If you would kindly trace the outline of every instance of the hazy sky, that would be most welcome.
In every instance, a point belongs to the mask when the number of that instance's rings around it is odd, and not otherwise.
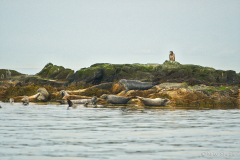
[[[173,51],[176,55],[176,60],[182,64],[194,64],[204,66],[212,67],[216,69],[240,71],[240,0],[0,0],[0,68],[8,69],[15,68],[42,68],[49,62],[69,68],[75,69],[79,68],[88,67],[95,63],[111,63],[115,64],[134,63],[157,63],[161,64],[168,59],[169,51]]]

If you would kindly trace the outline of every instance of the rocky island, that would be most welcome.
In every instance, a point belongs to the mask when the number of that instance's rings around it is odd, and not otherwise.
[[[16,102],[20,102],[27,96],[30,102],[46,101],[66,103],[66,100],[92,99],[95,95],[98,99],[97,104],[107,104],[113,102],[100,97],[104,94],[109,95],[114,95],[109,97],[125,97],[129,100],[125,101],[127,105],[135,107],[147,107],[151,104],[160,104],[175,107],[186,107],[213,108],[225,106],[239,108],[240,104],[240,73],[231,70],[225,71],[212,68],[195,65],[184,65],[174,61],[166,61],[162,64],[115,64],[103,63],[95,64],[87,68],[83,68],[75,72],[70,69],[48,63],[40,72],[35,75],[25,75],[12,70],[10,75],[1,77],[0,88],[0,101],[9,102],[11,98]],[[145,88],[126,89],[126,85],[119,84],[119,81],[124,79],[138,84],[143,83],[153,84],[151,87]],[[9,73],[8,70],[1,69],[0,74],[5,76],[5,73]],[[169,103],[159,103],[164,100]],[[148,103],[142,103],[146,101]]]

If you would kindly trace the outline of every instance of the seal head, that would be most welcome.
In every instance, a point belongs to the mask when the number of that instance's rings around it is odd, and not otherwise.
[[[24,96],[24,98],[22,100],[23,105],[28,105],[29,103],[29,98],[26,96]]]

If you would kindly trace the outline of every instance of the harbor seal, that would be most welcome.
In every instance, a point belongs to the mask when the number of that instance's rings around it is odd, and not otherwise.
[[[11,73],[8,69],[8,71],[6,71],[6,78],[10,78],[11,77]]]
[[[24,96],[24,98],[22,100],[23,105],[28,105],[29,104],[29,100],[28,96]]]
[[[158,82],[143,82],[136,80],[131,80],[121,79],[118,83],[123,85],[125,89],[125,93],[127,93],[127,91],[132,90],[147,90],[158,84]]]
[[[95,104],[90,104],[89,102],[85,102],[87,103],[84,103],[84,107],[88,107],[97,108],[97,105]]]
[[[68,110],[71,106],[74,110],[75,109],[77,108],[77,104],[76,106],[72,101],[67,98],[68,105],[69,105],[67,109]]]
[[[132,98],[130,97],[131,98],[117,96],[113,95],[104,94],[99,98],[104,99],[108,102],[106,103],[119,104],[125,104]]]
[[[171,101],[167,99],[157,98],[153,99],[149,98],[137,97],[144,105],[149,106],[165,106]]]
[[[169,57],[169,61],[175,61],[175,53],[174,55],[173,51],[170,51]]]
[[[69,95],[65,90],[61,90],[60,93],[62,98],[66,96],[70,96]]]
[[[77,104],[84,104],[88,102],[88,104],[92,104],[95,105],[97,103],[98,99],[95,95],[92,99],[81,99],[71,100],[72,103]],[[56,101],[62,104],[66,104],[68,102],[64,100],[58,100]]]
[[[47,101],[49,97],[49,95],[48,91],[44,88],[40,88],[36,91],[41,94],[36,98],[40,101]]]
[[[12,105],[14,103],[14,99],[12,98],[10,98],[9,101]]]

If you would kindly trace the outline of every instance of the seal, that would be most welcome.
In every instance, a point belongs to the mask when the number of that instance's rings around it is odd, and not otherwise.
[[[70,96],[69,95],[65,90],[61,90],[60,93],[62,98],[66,96]]]
[[[89,107],[96,108],[99,107],[95,104],[92,104],[92,106],[89,102],[85,102],[87,103],[84,103],[84,107]]]
[[[68,105],[69,105],[67,109],[68,110],[71,106],[74,110],[75,109],[77,108],[77,104],[76,106],[72,101],[67,98]]]
[[[9,101],[12,105],[14,103],[14,99],[12,98],[11,97]]]
[[[98,99],[95,95],[92,99],[81,99],[71,100],[72,103],[77,104],[85,104],[86,103],[95,105],[97,103]],[[66,104],[67,102],[64,100],[58,100],[56,101],[62,104]]]
[[[131,98],[117,96],[113,95],[104,94],[99,98],[104,99],[108,102],[106,103],[119,104],[126,104]]]
[[[143,82],[136,80],[131,80],[121,79],[118,83],[123,85],[125,89],[125,93],[127,93],[127,91],[132,90],[147,90],[158,84],[158,82]]]
[[[6,71],[6,78],[10,78],[11,76],[11,71],[7,70],[9,71]]]
[[[157,98],[153,99],[149,98],[145,98],[137,96],[139,97],[137,97],[144,105],[149,106],[165,106],[171,101],[167,99]]]
[[[44,88],[40,88],[36,91],[41,94],[36,98],[40,101],[47,101],[49,97],[49,95],[48,91]]]
[[[86,103],[95,105],[97,103],[98,99],[95,95],[92,99],[82,99],[76,100],[72,100],[73,103],[78,104],[85,104]]]
[[[29,104],[29,100],[28,96],[24,96],[24,98],[22,100],[23,105],[28,105]]]

